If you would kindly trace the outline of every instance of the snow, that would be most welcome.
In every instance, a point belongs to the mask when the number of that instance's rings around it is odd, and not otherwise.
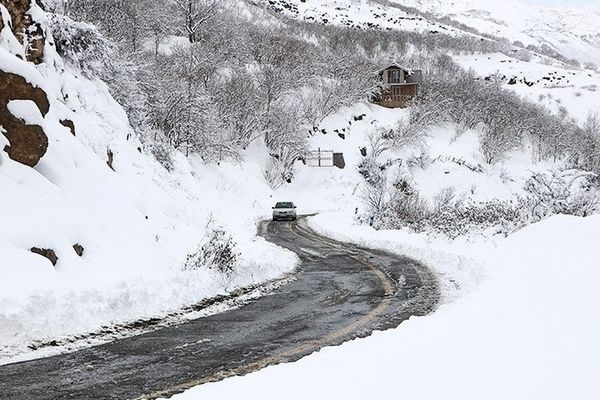
[[[275,201],[295,201],[299,214],[321,212],[309,222],[314,229],[333,237],[413,257],[439,272],[445,302],[435,314],[403,323],[399,329],[324,350],[293,365],[272,367],[249,376],[194,389],[180,398],[200,396],[230,398],[242,392],[250,397],[382,397],[394,393],[421,398],[597,398],[600,390],[591,378],[598,373],[598,347],[590,338],[598,337],[597,256],[598,218],[579,219],[557,217],[527,228],[507,239],[472,237],[451,240],[403,231],[379,231],[352,223],[355,210],[362,211],[362,179],[355,168],[362,159],[359,148],[368,145],[367,134],[379,128],[391,128],[408,113],[360,103],[324,119],[309,146],[344,153],[346,169],[307,167],[298,161],[293,182],[274,191],[266,185],[263,173],[268,155],[263,144],[252,142],[241,163],[204,164],[198,157],[178,155],[171,173],[160,166],[135,138],[123,109],[113,99],[104,83],[83,77],[62,62],[51,46],[46,46],[48,62],[37,66],[22,61],[23,48],[6,28],[0,34],[0,69],[24,76],[27,81],[49,93],[50,112],[43,118],[30,100],[10,101],[9,110],[16,116],[41,125],[50,138],[48,152],[34,170],[0,156],[0,364],[40,355],[27,349],[29,343],[96,331],[105,326],[167,313],[238,287],[274,279],[296,268],[298,257],[256,236],[257,222],[268,217]],[[479,130],[470,130],[455,138],[455,126],[439,126],[430,131],[426,149],[433,162],[410,171],[414,186],[429,200],[444,186],[451,186],[477,200],[510,199],[533,172],[557,168],[561,163],[533,163],[527,149],[511,153],[502,165],[484,166],[479,149]],[[455,61],[485,77],[496,72],[537,82],[532,87],[522,84],[505,86],[556,111],[563,105],[579,121],[598,106],[600,73],[575,69],[537,57],[526,63],[501,54],[455,56]],[[442,28],[447,34],[463,34],[457,29],[369,1],[295,1],[301,19],[327,19],[332,23],[423,31]],[[185,256],[198,249],[210,227],[222,227],[235,238],[241,257],[232,276],[225,276],[209,268],[184,272]],[[54,249],[59,257],[57,266],[28,250],[33,246]],[[538,38],[507,27],[506,37],[538,43]],[[169,36],[160,43],[159,51],[167,53],[182,40]],[[448,160],[454,157],[482,167],[482,172],[474,172]],[[75,121],[76,137],[58,121],[66,118]],[[567,82],[544,82],[543,76],[566,76]],[[420,149],[403,149],[394,156],[420,155]],[[106,164],[108,148],[114,153],[114,172]],[[76,255],[72,246],[77,243],[85,247],[83,258]],[[491,28],[501,26],[485,17]],[[0,149],[8,142],[0,134]],[[470,15],[479,30],[478,17]]]
[[[600,63],[600,15],[589,11],[574,4],[559,6],[546,6],[521,0],[508,0],[496,1],[456,0],[451,2],[439,0],[391,0],[396,3],[432,13],[437,16],[447,16],[461,23],[476,29],[480,32],[507,39],[512,42],[519,41],[526,45],[547,45],[566,57],[578,59],[581,63],[588,62]]]
[[[440,0],[391,0],[383,2],[375,0],[329,0],[315,1],[293,0],[276,0],[268,2],[271,7],[288,16],[311,22],[379,29],[398,29],[406,31],[426,32],[437,31],[454,36],[465,35],[472,36],[472,32],[462,30],[446,22],[439,22],[435,18],[447,17],[481,33],[505,39],[511,42],[520,41],[523,45],[548,46],[569,59],[573,58],[582,63],[591,62],[600,65],[600,14],[571,6],[551,7],[533,4],[520,0],[485,1],[467,0],[446,1]]]
[[[388,398],[392,394],[421,399],[555,399],[574,398],[584,400],[596,399],[600,393],[600,348],[596,339],[600,336],[600,273],[597,262],[600,252],[597,241],[600,230],[600,216],[584,218],[556,216],[526,228],[498,242],[496,249],[473,252],[485,262],[486,279],[476,289],[451,303],[443,305],[432,315],[411,318],[396,329],[375,333],[368,338],[355,340],[337,347],[325,348],[295,363],[272,366],[248,375],[195,387],[171,399],[224,398],[272,399],[339,398],[349,399],[372,398]],[[361,231],[361,238],[355,237],[356,231],[347,232],[347,225],[333,228],[341,235],[378,246],[384,236],[389,248],[394,241],[402,251],[416,240],[393,233]],[[329,220],[312,221],[318,225]]]
[[[259,168],[254,178],[248,172],[244,179],[259,184],[264,190],[256,201],[250,201],[254,188],[249,185],[235,194],[207,174],[213,168],[198,164],[194,169],[183,155],[176,160],[176,169],[170,173],[160,166],[135,138],[124,110],[113,99],[104,83],[86,78],[62,62],[52,46],[46,46],[45,63],[35,66],[18,58],[22,51],[8,29],[3,29],[0,35],[0,70],[20,75],[47,93],[51,111],[44,117],[31,100],[12,100],[7,107],[14,116],[42,126],[49,139],[48,151],[34,169],[10,160],[5,152],[0,152],[0,315],[0,364],[34,356],[27,347],[31,343],[97,331],[103,327],[148,317],[162,315],[236,288],[275,279],[294,269],[299,261],[295,255],[256,237],[256,223],[270,212],[272,191],[266,187]],[[191,271],[182,270],[186,257],[207,240],[207,231],[218,226],[227,231],[237,243],[240,256],[233,274],[228,277],[207,267]],[[52,249],[58,257],[56,267],[47,259],[30,251],[32,247]],[[68,118],[75,123],[75,137],[60,121]],[[114,154],[113,171],[107,164],[108,149]],[[76,243],[84,247],[83,257],[79,257],[73,247]],[[0,134],[0,149],[9,143]]]
[[[562,107],[566,108],[570,116],[581,122],[591,113],[597,112],[597,106],[600,101],[600,73],[592,70],[567,69],[563,66],[547,64],[535,56],[529,63],[498,53],[492,54],[481,54],[454,56],[455,60],[466,69],[473,69],[479,76],[484,77],[498,74],[507,76],[503,86],[528,99],[533,102],[540,104],[555,112]],[[511,85],[507,84],[513,76],[517,80],[517,84]],[[527,85],[525,81],[530,82],[531,86]]]

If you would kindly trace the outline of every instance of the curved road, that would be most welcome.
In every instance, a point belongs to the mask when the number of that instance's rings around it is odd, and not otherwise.
[[[366,336],[374,330],[394,327],[412,315],[421,315],[431,312],[436,306],[439,295],[435,277],[428,269],[409,259],[334,241],[320,236],[310,230],[301,218],[298,222],[266,222],[259,228],[266,239],[297,253],[303,263],[292,282],[277,289],[270,295],[262,297],[237,309],[70,353],[19,363],[0,366],[0,399],[125,399],[167,397],[195,385],[253,371],[267,365],[296,360],[326,345],[334,345],[359,336]]]

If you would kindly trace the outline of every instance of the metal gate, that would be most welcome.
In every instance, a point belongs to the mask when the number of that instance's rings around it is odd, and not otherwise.
[[[307,164],[312,167],[334,167],[334,156],[333,150],[321,150],[320,148],[317,150],[313,150],[309,151],[307,158]]]

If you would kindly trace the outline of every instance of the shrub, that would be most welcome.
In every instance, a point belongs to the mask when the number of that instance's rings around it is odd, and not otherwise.
[[[184,268],[186,270],[193,270],[205,267],[215,269],[221,273],[230,276],[234,271],[239,255],[235,250],[236,243],[230,235],[220,228],[212,229],[208,233],[205,241],[195,253],[188,255]]]
[[[87,23],[74,21],[66,16],[53,13],[50,17],[50,24],[56,50],[59,55],[70,64],[80,69],[83,74],[90,77],[100,74],[103,70],[105,62],[111,59],[111,55],[115,49],[113,49],[110,43],[98,30],[95,26]]]
[[[173,161],[171,153],[172,149],[167,145],[157,141],[155,142],[150,142],[147,146],[147,148],[153,156],[168,172],[172,172],[174,169]]]
[[[567,170],[565,171],[553,171],[549,173],[536,173],[524,184],[525,196],[520,199],[523,209],[529,222],[536,222],[555,214],[575,215],[584,217],[595,213],[600,212],[600,193],[593,181],[597,175],[577,170]]]
[[[473,232],[482,231],[491,228],[495,228],[497,233],[507,233],[513,230],[520,218],[520,214],[518,208],[511,202],[496,200],[482,202],[471,202],[452,204],[441,208],[432,213],[430,218],[427,222],[428,226],[434,231],[453,238]]]

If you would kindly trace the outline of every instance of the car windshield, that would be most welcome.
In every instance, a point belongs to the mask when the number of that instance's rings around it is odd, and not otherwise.
[[[275,208],[293,208],[293,203],[291,202],[277,202],[275,206]]]

